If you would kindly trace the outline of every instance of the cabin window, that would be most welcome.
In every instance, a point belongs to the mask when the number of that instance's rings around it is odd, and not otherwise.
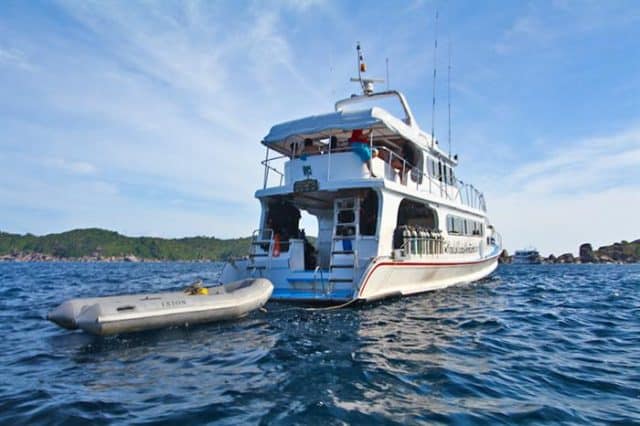
[[[453,234],[457,233],[455,229],[455,224],[454,217],[450,215],[448,216],[447,217],[447,231],[449,234]]]
[[[447,225],[447,232],[452,235],[483,236],[483,225],[481,222],[469,219],[465,219],[461,217],[454,215],[447,215],[446,221]]]
[[[438,161],[438,178],[442,183],[443,179],[443,166],[441,161]]]

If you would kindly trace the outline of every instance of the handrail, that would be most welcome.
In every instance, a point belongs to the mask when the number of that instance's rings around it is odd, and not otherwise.
[[[288,157],[283,155],[278,157],[268,158],[261,161],[261,165],[265,166],[265,173],[263,185],[263,189],[266,189],[268,181],[268,170],[272,171],[280,176],[280,186],[282,185],[284,177],[285,177],[284,173],[275,168],[268,164],[270,161],[282,159]]]
[[[403,241],[400,247],[406,257],[417,256],[440,255],[445,253],[445,246],[446,240],[440,236],[409,236],[407,237],[403,237]]]
[[[335,104],[335,111],[342,111],[346,105],[369,100],[373,98],[380,98],[397,97],[405,113],[406,124],[414,127],[415,119],[406,99],[402,93],[396,90],[389,90],[382,92],[374,93],[370,95],[355,96],[337,101]]]
[[[447,184],[444,180],[438,179],[423,171],[419,170],[412,164],[405,159],[405,158],[384,146],[373,146],[379,150],[383,150],[389,153],[389,164],[393,162],[394,157],[402,162],[402,169],[401,167],[403,185],[407,185],[406,176],[409,171],[418,175],[415,179],[416,183],[416,189],[420,190],[421,181],[426,178],[429,183],[429,193],[433,193],[432,183],[435,181],[442,197],[444,195],[447,199],[454,200],[458,199],[462,204],[486,211],[486,206],[483,194],[470,184],[466,184],[460,180],[454,177],[454,185]],[[470,193],[467,192],[467,201],[462,197],[461,193],[463,189],[472,192],[474,198],[472,202]],[[456,189],[456,193],[452,196],[449,192],[447,186],[452,186]],[[477,201],[477,204],[473,202]]]
[[[451,184],[447,182],[441,177],[418,169],[404,157],[385,146],[379,145],[372,146],[379,151],[384,151],[388,153],[387,157],[384,161],[392,167],[393,161],[400,161],[401,167],[397,170],[400,174],[402,185],[409,186],[409,173],[411,173],[411,178],[415,183],[415,190],[431,193],[439,193],[441,197],[454,201],[458,200],[461,204],[484,211],[486,211],[486,202],[483,193],[470,184],[465,183],[454,176]],[[271,165],[270,162],[291,157],[284,155],[269,158],[267,151],[267,156],[261,163],[265,168],[265,172],[263,185],[263,189],[267,188],[269,174],[270,170],[280,177],[280,186],[282,186],[285,174]],[[350,151],[350,147],[336,148],[332,149],[329,145],[326,151],[317,155],[328,154],[327,180],[331,180],[331,158],[333,153],[347,152]]]

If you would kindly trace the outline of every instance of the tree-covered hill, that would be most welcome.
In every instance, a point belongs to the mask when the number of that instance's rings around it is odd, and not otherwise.
[[[112,231],[92,228],[74,230],[57,234],[38,236],[30,234],[22,235],[0,232],[0,256],[19,256],[27,254],[40,254],[52,258],[67,259],[88,258],[105,259],[132,256],[142,259],[165,260],[223,260],[227,258],[246,255],[250,244],[250,238],[228,239],[224,240],[213,237],[192,237],[176,239],[169,239],[146,237],[127,237]]]

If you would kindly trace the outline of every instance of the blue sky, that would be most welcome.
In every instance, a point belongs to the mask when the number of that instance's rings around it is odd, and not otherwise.
[[[356,40],[362,43],[371,75],[384,77],[385,58],[389,58],[391,86],[405,92],[421,127],[430,129],[435,4],[440,9],[436,133],[446,140],[446,68],[448,39],[452,47],[452,91],[453,151],[461,155],[458,175],[486,192],[490,214],[510,250],[532,244],[545,253],[577,252],[577,244],[587,241],[597,245],[640,236],[640,6],[636,1],[435,2],[290,0],[274,2],[154,2],[0,1],[0,230],[41,234],[81,227],[102,227],[130,235],[231,237],[249,235],[257,225],[258,205],[252,194],[261,182],[260,160],[265,155],[259,142],[273,124],[309,114],[331,111],[334,101],[356,90],[347,80],[354,72]]]

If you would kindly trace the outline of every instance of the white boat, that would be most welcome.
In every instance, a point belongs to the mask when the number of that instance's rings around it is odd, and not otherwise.
[[[48,314],[47,319],[67,329],[80,329],[96,335],[105,335],[146,330],[165,327],[227,320],[241,317],[263,306],[271,296],[273,287],[267,279],[245,279],[207,289],[198,286],[187,292],[174,292],[151,294],[126,295],[94,298],[74,299],[64,302]]]
[[[541,264],[541,257],[539,253],[536,249],[532,248],[526,248],[528,249],[516,250],[512,259],[512,264]]]
[[[502,247],[501,237],[489,220],[484,195],[473,186],[458,179],[456,172],[458,158],[442,150],[437,140],[421,130],[404,95],[394,89],[375,93],[373,85],[376,80],[363,78],[360,69],[358,81],[363,93],[338,101],[333,112],[306,117],[273,126],[261,142],[266,148],[263,185],[255,194],[261,205],[259,229],[254,232],[248,258],[225,264],[220,279],[223,283],[251,277],[266,277],[274,283],[273,299],[282,300],[340,303],[356,300],[369,301],[395,295],[408,295],[479,280],[495,270]],[[376,153],[369,166],[353,151],[349,139],[369,133],[365,144]],[[318,233],[313,245],[300,227],[301,213],[316,217]],[[393,102],[401,114],[395,115],[378,105]]]

